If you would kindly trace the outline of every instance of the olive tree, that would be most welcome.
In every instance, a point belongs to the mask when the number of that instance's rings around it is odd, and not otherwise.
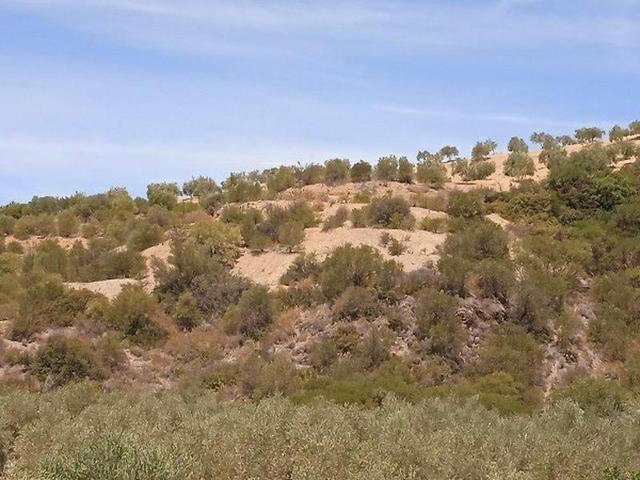
[[[605,132],[605,131],[600,128],[596,127],[585,127],[575,130],[575,136],[579,143],[590,143],[602,138]]]
[[[522,138],[513,136],[510,140],[508,144],[508,152],[520,152],[527,153],[529,149],[527,144]]]

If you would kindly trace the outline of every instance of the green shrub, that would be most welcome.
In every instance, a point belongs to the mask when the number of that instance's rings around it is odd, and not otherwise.
[[[74,236],[77,232],[79,227],[79,223],[75,215],[72,211],[68,210],[59,214],[57,218],[57,232],[59,236],[65,237],[69,237]]]
[[[535,385],[538,379],[542,360],[542,352],[532,336],[521,329],[507,325],[499,331],[488,338],[485,344],[481,347],[477,366],[478,372],[484,375],[496,372],[505,372],[512,376],[515,380],[523,385],[530,386]]]
[[[326,183],[331,184],[335,184],[347,180],[349,173],[350,168],[350,164],[348,160],[337,159],[333,159],[325,162],[324,169],[324,179]]]
[[[303,253],[297,256],[285,273],[280,279],[280,283],[284,285],[289,285],[307,278],[317,276],[320,267],[316,255],[312,253],[310,254]]]
[[[455,257],[460,257],[471,260],[477,261],[489,258],[498,259],[508,258],[508,238],[506,233],[502,228],[490,221],[482,220],[469,223],[465,228],[448,236],[443,246],[443,250],[444,254]]]
[[[474,146],[471,153],[471,158],[473,162],[480,162],[486,160],[489,156],[495,152],[497,145],[493,140],[489,139],[481,142],[479,140]]]
[[[281,166],[269,175],[267,181],[267,187],[269,191],[278,193],[288,189],[296,185],[296,170],[292,167]]]
[[[496,171],[496,167],[494,161],[479,161],[468,164],[462,173],[463,179],[466,181],[474,181],[481,180],[485,179],[491,175]]]
[[[325,178],[325,167],[321,165],[315,164],[309,164],[302,169],[299,174],[303,185],[309,185],[316,184],[324,182]]]
[[[456,316],[457,302],[455,298],[443,292],[429,288],[421,292],[417,297],[415,309],[417,330],[416,334],[420,339],[430,338],[430,351],[444,356],[455,357],[462,346],[463,332]]]
[[[368,212],[367,208],[356,208],[351,210],[350,214],[350,218],[353,228],[363,228],[367,226],[368,220]]]
[[[528,146],[525,141],[521,138],[517,137],[512,137],[508,144],[508,152],[521,152],[526,154],[529,150]]]
[[[383,197],[373,198],[367,208],[368,223],[373,226],[379,227],[399,229],[412,229],[415,224],[415,218],[411,213],[409,203],[401,197],[395,197],[388,195]]]
[[[601,139],[605,133],[605,131],[597,127],[586,127],[575,130],[575,136],[579,143],[592,142],[598,139]]]
[[[418,182],[427,184],[434,188],[442,188],[449,179],[444,165],[439,157],[438,157],[432,155],[419,162],[416,168],[416,177]]]
[[[201,176],[196,178],[194,177],[190,180],[184,183],[182,187],[182,193],[191,197],[196,197],[201,199],[211,194],[218,193],[220,189],[214,180],[208,177]]]
[[[407,249],[407,247],[400,241],[394,237],[392,237],[389,242],[388,249],[389,254],[392,256],[399,256],[403,254]]]
[[[198,326],[199,326],[202,321],[202,317],[197,305],[195,298],[191,292],[185,290],[178,298],[175,310],[175,315],[177,323],[180,329],[189,331]]]
[[[371,180],[372,166],[367,162],[363,161],[359,161],[351,166],[350,173],[350,178],[352,182],[366,182]]]
[[[290,221],[280,226],[278,230],[278,242],[286,248],[288,252],[292,252],[304,241],[305,235],[304,227],[302,223],[294,221]]]
[[[13,234],[14,227],[16,223],[16,219],[8,215],[4,214],[0,214],[0,234],[9,235]]]
[[[629,398],[629,394],[618,382],[595,378],[582,378],[555,392],[553,397],[554,401],[560,401],[564,399],[568,399],[574,402],[584,410],[602,417],[609,417],[624,410],[624,406]]]
[[[479,190],[474,190],[467,192],[456,190],[450,193],[448,201],[447,212],[450,215],[454,217],[471,218],[484,215],[485,211],[485,198],[483,192]]]
[[[89,378],[97,379],[102,377],[103,373],[100,369],[94,353],[89,343],[79,338],[70,338],[54,335],[49,338],[36,352],[31,365],[32,372],[41,380],[45,380],[54,386],[59,386],[69,382]]]
[[[380,291],[389,291],[393,290],[397,269],[395,262],[385,262],[380,253],[371,247],[367,246],[356,247],[347,244],[336,249],[322,262],[318,282],[326,298],[332,300],[336,298],[350,286],[369,288],[380,287]],[[390,285],[385,285],[386,279]]]
[[[448,222],[446,218],[438,217],[429,218],[431,217],[426,217],[421,220],[420,225],[420,229],[428,231],[434,233],[446,233],[448,228]]]
[[[392,155],[391,156],[381,157],[378,161],[375,167],[375,175],[378,180],[385,181],[396,181],[398,177],[398,160],[396,156]]]
[[[163,238],[163,232],[160,226],[144,221],[138,221],[131,230],[128,236],[127,241],[128,248],[135,251],[141,251],[161,243]]]
[[[398,161],[398,178],[397,176],[399,182],[404,183],[411,184],[413,181],[414,169],[414,165],[405,157],[401,157]]]
[[[362,287],[350,286],[338,297],[333,308],[336,319],[345,319],[354,320],[363,317],[375,317],[380,312],[380,306],[376,294],[367,288]]]
[[[150,206],[157,205],[168,209],[169,210],[173,209],[177,204],[177,196],[181,193],[176,183],[154,183],[147,186],[147,197]]]
[[[515,285],[515,273],[513,265],[507,260],[497,259],[487,259],[480,262],[476,268],[477,280],[480,294],[484,297],[493,298],[501,302],[506,303]]]
[[[108,324],[120,331],[128,338],[134,342],[143,345],[153,345],[166,338],[167,332],[154,318],[156,314],[156,306],[151,296],[144,292],[141,286],[133,285],[125,285],[119,294],[111,303],[110,307],[106,312]]]
[[[225,321],[228,331],[240,333],[242,335],[251,338],[257,338],[261,335],[262,331],[270,325],[274,318],[275,312],[273,300],[267,289],[261,286],[255,286],[243,292],[239,300],[237,305],[230,307],[225,316]]]
[[[322,231],[328,231],[337,228],[342,227],[349,217],[349,211],[345,206],[340,206],[336,211],[334,215],[328,217],[323,224]]]
[[[535,168],[533,160],[526,152],[516,151],[509,155],[504,165],[504,171],[505,175],[513,177],[521,177],[533,175],[535,171]]]

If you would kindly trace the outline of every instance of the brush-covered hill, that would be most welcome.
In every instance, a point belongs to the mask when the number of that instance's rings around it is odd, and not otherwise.
[[[303,166],[284,166],[261,172],[233,174],[221,184],[202,176],[182,184],[149,184],[147,198],[132,198],[125,189],[115,188],[103,194],[35,198],[27,203],[13,203],[0,207],[0,390],[7,395],[19,392],[56,392],[66,384],[86,380],[120,396],[135,391],[207,392],[221,399],[262,399],[279,394],[304,405],[321,397],[337,402],[375,407],[389,394],[411,403],[439,398],[475,401],[499,415],[536,412],[568,399],[597,416],[622,410],[640,391],[640,123],[634,122],[627,129],[613,128],[606,142],[600,129],[579,129],[573,137],[535,133],[531,138],[541,149],[533,152],[524,140],[513,137],[506,153],[498,153],[492,140],[477,143],[468,159],[459,158],[457,148],[448,145],[436,153],[419,152],[414,161],[389,155],[372,164],[339,159]],[[19,459],[8,471],[30,471],[28,462]]]

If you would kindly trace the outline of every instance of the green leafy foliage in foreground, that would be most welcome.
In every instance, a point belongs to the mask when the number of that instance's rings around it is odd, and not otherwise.
[[[569,402],[562,401],[539,414],[503,418],[473,402],[461,403],[433,400],[413,405],[387,397],[378,408],[366,409],[319,402],[301,407],[277,398],[255,403],[224,404],[202,391],[167,392],[160,394],[105,394],[92,384],[77,384],[40,396],[18,393],[0,398],[0,436],[8,480],[72,480],[295,479],[484,479],[488,478],[555,479],[629,479],[640,466],[637,448],[640,433],[640,416],[636,405],[631,405],[623,412],[603,419]]]

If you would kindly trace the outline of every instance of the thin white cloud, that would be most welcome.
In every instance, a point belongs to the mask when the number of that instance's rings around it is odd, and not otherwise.
[[[481,48],[486,46],[512,48],[520,46],[538,47],[561,42],[565,47],[597,45],[629,48],[640,44],[640,25],[638,14],[628,8],[610,9],[597,15],[583,15],[579,1],[564,3],[565,10],[576,10],[570,14],[535,8],[538,3],[558,3],[535,0],[500,0],[491,3],[465,4],[454,2],[392,2],[388,0],[352,1],[329,0],[321,2],[304,1],[286,2],[243,0],[5,0],[6,5],[29,8],[34,12],[51,15],[78,28],[86,28],[101,34],[124,38],[150,46],[175,49],[180,47],[198,53],[224,53],[225,49],[233,53],[243,50],[251,51],[250,46],[263,49],[308,51],[312,47],[332,39],[362,41],[384,44],[389,42],[417,47],[440,46]],[[617,1],[628,5],[636,0]]]
[[[394,114],[418,116],[447,119],[453,119],[514,124],[529,125],[541,127],[577,128],[588,124],[601,125],[607,125],[611,122],[593,121],[563,120],[559,119],[543,118],[517,114],[486,113],[466,112],[448,110],[426,109],[394,105],[381,105],[374,107],[378,110]]]

